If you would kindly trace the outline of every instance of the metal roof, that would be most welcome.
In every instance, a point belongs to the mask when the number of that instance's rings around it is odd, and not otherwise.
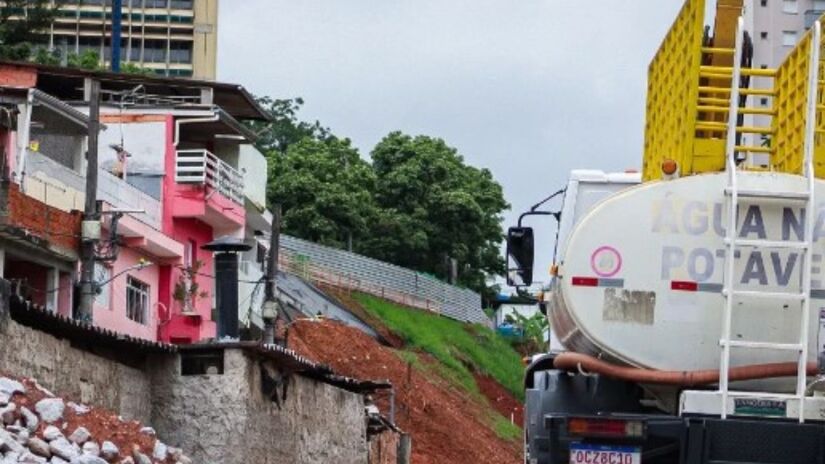
[[[173,345],[142,339],[119,333],[70,318],[50,311],[43,307],[15,295],[10,295],[10,313],[13,320],[18,323],[28,327],[48,333],[58,338],[90,344],[98,348],[108,348],[118,350],[135,351],[143,354],[152,353],[172,353],[177,352],[177,347]]]
[[[163,89],[171,95],[181,94],[196,95],[205,87],[214,90],[213,103],[222,108],[236,118],[241,119],[270,120],[268,113],[256,102],[254,97],[242,85],[203,80],[123,73],[116,73],[108,71],[93,71],[75,68],[43,65],[27,62],[20,62],[0,60],[0,65],[18,66],[38,70],[38,88],[50,87],[48,92],[64,100],[74,100],[69,94],[76,94],[84,86],[72,79],[92,78],[112,86],[121,86],[125,89],[141,85],[153,90]],[[45,77],[46,82],[40,77]]]

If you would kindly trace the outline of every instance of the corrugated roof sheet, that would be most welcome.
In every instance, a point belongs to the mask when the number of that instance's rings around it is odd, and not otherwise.
[[[61,339],[74,339],[87,343],[92,342],[96,346],[137,351],[141,353],[172,353],[177,352],[177,346],[164,343],[151,341],[122,334],[52,312],[41,306],[37,305],[18,296],[12,294],[9,307],[12,319],[19,324],[42,331]]]

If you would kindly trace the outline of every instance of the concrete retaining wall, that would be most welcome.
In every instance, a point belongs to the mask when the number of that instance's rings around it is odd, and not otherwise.
[[[171,446],[184,446],[195,462],[207,464],[276,463],[312,463],[325,462],[367,464],[366,427],[363,396],[296,375],[285,377],[286,389],[278,388],[280,405],[262,392],[261,365],[270,362],[253,359],[240,349],[226,349],[224,353],[224,374],[178,376],[179,368],[176,360],[168,360],[155,371],[155,402],[153,406],[153,425]],[[272,365],[269,374],[279,374]]]
[[[125,418],[148,422],[150,418],[151,392],[148,370],[129,366],[72,346],[70,342],[16,323],[8,316],[7,307],[2,307],[0,314],[0,370],[19,377],[35,378],[40,385],[59,394],[67,399],[103,407],[117,412]],[[0,298],[0,305],[5,305],[6,298]]]

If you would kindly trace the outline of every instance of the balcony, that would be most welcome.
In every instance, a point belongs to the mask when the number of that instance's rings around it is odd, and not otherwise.
[[[191,184],[202,185],[220,193],[227,198],[240,205],[244,205],[244,183],[241,173],[205,149],[177,150],[175,165],[175,182],[182,184]]]
[[[84,208],[86,179],[84,175],[42,154],[32,153],[28,160],[28,174],[24,190],[26,194],[47,204],[65,211],[80,210]],[[102,169],[98,172],[98,187],[97,198],[117,208],[143,211],[132,214],[136,219],[157,230],[161,230],[161,210],[160,202],[130,184]]]

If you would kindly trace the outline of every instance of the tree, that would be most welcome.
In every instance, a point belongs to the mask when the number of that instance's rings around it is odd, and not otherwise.
[[[88,49],[80,54],[69,53],[67,57],[67,67],[95,71],[99,71],[104,69],[100,63],[100,56],[95,50]]]
[[[33,51],[33,45],[37,43],[43,32],[51,26],[58,12],[58,8],[62,1],[57,2],[53,5],[50,0],[7,0],[0,4],[0,59],[23,61],[30,59]]]
[[[488,276],[502,274],[505,266],[498,248],[503,235],[500,223],[502,211],[509,206],[503,197],[501,186],[494,180],[490,171],[466,165],[462,157],[442,140],[424,136],[412,137],[396,132],[385,137],[372,152],[373,164],[364,161],[349,140],[336,137],[317,121],[310,123],[299,120],[298,113],[304,102],[300,98],[281,100],[264,97],[257,100],[271,115],[272,123],[256,123],[250,126],[261,137],[257,145],[269,159],[268,201],[283,204],[283,233],[345,249],[351,243],[355,252],[434,275],[445,280],[451,275],[451,262],[458,263],[458,284],[480,291],[489,299],[495,290],[487,285]]]
[[[503,237],[501,226],[501,213],[510,206],[504,199],[501,186],[494,180],[490,171],[469,166],[454,148],[448,146],[443,140],[424,136],[413,137],[395,131],[385,137],[372,151],[373,168],[376,176],[374,198],[381,211],[368,244],[373,256],[407,267],[430,273],[445,279],[450,275],[450,259],[459,262],[458,283],[478,291],[487,291],[486,280],[489,275],[500,275],[504,269],[504,263],[499,251],[499,245]]]
[[[523,333],[522,340],[517,345],[520,352],[525,355],[530,355],[538,352],[542,352],[546,351],[545,335],[549,328],[549,322],[546,316],[541,313],[537,313],[529,317],[527,317],[518,312],[514,312],[505,316],[505,321],[522,329]]]
[[[303,98],[281,99],[273,99],[269,97],[261,97],[256,99],[259,105],[263,107],[272,120],[268,122],[255,122],[249,123],[250,128],[260,137],[256,143],[258,149],[265,153],[277,152],[284,154],[290,146],[306,138],[317,140],[324,140],[332,136],[331,132],[317,121],[310,123],[299,120],[296,115],[304,103]]]
[[[286,233],[315,242],[344,249],[350,243],[359,243],[369,232],[369,218],[375,214],[371,193],[374,185],[374,175],[369,164],[362,159],[349,140],[330,137],[321,141],[307,137],[288,146],[286,153],[269,156],[269,203],[281,203],[283,210],[283,229]]]

